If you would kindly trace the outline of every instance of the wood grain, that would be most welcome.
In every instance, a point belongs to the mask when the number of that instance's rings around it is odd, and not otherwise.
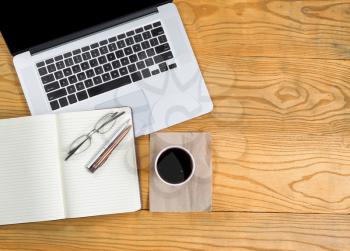
[[[349,250],[350,176],[350,60],[350,1],[343,0],[305,1],[265,0],[183,0],[175,2],[180,12],[213,100],[215,108],[212,113],[171,128],[164,131],[198,131],[209,132],[212,137],[213,169],[213,212],[209,214],[154,214],[144,210],[134,214],[120,215],[0,227],[0,250],[74,250],[78,249],[95,250],[294,250]],[[0,119],[28,115],[28,109],[12,64],[12,58],[0,36]],[[149,137],[141,137],[137,141],[143,208],[148,210]]]
[[[195,1],[176,1],[195,51],[199,54],[259,57],[277,57],[281,58],[290,57],[300,58],[345,59],[350,59],[350,2],[342,0],[297,1],[279,0],[225,0],[219,1],[203,0]]]
[[[69,220],[12,226],[0,227],[1,251],[9,250],[41,251],[80,250],[94,251],[105,250],[162,250],[166,251],[187,250],[207,250],[214,251],[218,250],[239,251],[297,251],[304,250],[311,251],[320,250],[325,251],[350,250],[350,216],[338,215],[318,215],[278,214],[233,213],[229,212],[173,214],[153,213],[143,211],[137,213],[113,216],[92,217],[81,220]]]

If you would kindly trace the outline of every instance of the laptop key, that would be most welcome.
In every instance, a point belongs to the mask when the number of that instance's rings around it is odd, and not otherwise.
[[[146,52],[142,51],[138,53],[139,60],[143,60],[147,58]]]
[[[142,48],[145,50],[149,48],[150,48],[150,43],[147,41],[145,41],[141,43]]]
[[[153,29],[151,32],[153,37],[163,35],[164,33],[164,31],[162,27],[160,27]]]
[[[84,83],[86,88],[89,88],[93,86],[93,81],[90,79],[86,80]]]
[[[161,72],[163,72],[168,71],[168,67],[166,63],[165,62],[160,64],[159,63],[159,68]]]
[[[124,41],[125,40],[120,40],[122,41],[118,41],[117,44],[118,48],[121,49],[125,47],[126,45]]]
[[[54,58],[56,62],[62,60],[63,60],[63,56],[62,55],[58,55],[60,56],[57,56]]]
[[[135,43],[133,38],[131,37],[127,38],[126,37],[125,41],[128,46],[133,45]]]
[[[79,81],[82,81],[86,79],[86,76],[84,72],[80,72],[82,73],[77,74],[77,77]]]
[[[154,69],[151,73],[153,74],[151,75],[156,75],[160,73],[161,72],[157,69],[155,71]]]
[[[80,66],[83,71],[84,69],[84,71],[89,69],[90,67],[88,63],[89,62],[83,62]]]
[[[123,76],[125,77],[118,78],[105,83],[98,86],[93,87],[87,90],[90,97],[92,97],[115,89],[120,87],[131,83],[132,82],[130,78],[130,76]]]
[[[63,69],[65,66],[64,62],[62,61],[60,61],[56,63],[56,68],[59,70]]]
[[[158,54],[165,52],[170,50],[170,47],[168,43],[166,43],[161,45],[160,45],[156,47],[155,46],[155,50],[157,53]]]
[[[50,74],[51,73],[56,71],[56,67],[55,64],[51,64],[47,66],[47,68]]]
[[[116,58],[114,53],[111,53],[107,55],[107,57],[108,61],[112,61],[116,59]]]
[[[82,48],[82,52],[85,52],[90,50],[90,47],[88,46],[86,46]]]
[[[64,54],[64,58],[68,58],[72,56],[72,54],[73,53],[69,52]]]
[[[161,26],[161,22],[159,21],[155,23],[154,22],[153,27],[157,27]]]
[[[48,93],[47,96],[49,100],[50,101],[61,98],[62,97],[67,95],[67,91],[63,88],[64,89],[61,89]]]
[[[93,43],[95,44],[91,44],[90,47],[92,49],[94,49],[98,47],[100,45],[97,43]]]
[[[120,76],[118,70],[115,70],[111,72],[111,75],[113,79],[114,79]]]
[[[152,47],[154,47],[158,45],[159,43],[157,38],[153,38],[149,40]]]
[[[81,91],[81,90],[85,89],[85,85],[81,82],[80,82],[75,85],[77,90],[77,91]]]
[[[63,70],[63,72],[66,77],[69,76],[73,74],[71,69],[69,68],[67,68]]]
[[[60,108],[59,104],[57,100],[50,102],[50,105],[52,110],[56,110]]]
[[[77,64],[82,62],[83,60],[81,56],[79,55],[77,55],[73,57],[74,62]]]
[[[102,78],[104,82],[109,81],[111,78],[109,73],[106,73],[102,75]]]
[[[109,52],[107,46],[104,46],[100,48],[100,51],[101,55],[107,54]]]
[[[90,52],[92,57],[95,57],[93,58],[100,56],[100,54],[98,50],[99,49],[95,49]]]
[[[101,64],[105,64],[107,62],[107,58],[104,56],[102,56],[98,58],[98,62]]]
[[[97,75],[99,75],[103,73],[103,70],[101,66],[97,66],[99,67],[94,68],[96,76]]]
[[[125,67],[121,68],[120,67],[119,71],[122,76],[126,75],[127,74],[128,74],[127,68]]]
[[[153,48],[151,48],[146,51],[148,57],[152,57],[156,54]]]
[[[147,25],[143,28],[146,30],[148,30],[152,29],[152,25]]]
[[[103,40],[99,42],[100,46],[102,46],[108,44],[108,41],[107,40]]]
[[[112,65],[110,63],[106,63],[108,64],[103,65],[103,68],[105,72],[108,72],[112,70]]]
[[[71,94],[76,92],[76,89],[74,85],[70,85],[72,86],[68,86],[67,89],[68,93]]]
[[[52,74],[48,74],[50,75],[47,75],[41,78],[41,79],[44,85],[45,84],[49,83],[55,80],[54,75]]]
[[[47,74],[48,73],[46,68],[44,67],[40,68],[39,68],[38,72],[39,70],[39,75],[42,76]]]
[[[95,85],[101,84],[102,82],[102,80],[100,76],[97,76],[93,78],[93,81]]]
[[[138,59],[136,54],[132,54],[134,55],[130,55],[129,58],[130,62],[133,63],[137,62]]]
[[[132,48],[130,47],[128,47],[124,49],[125,56],[126,54],[127,56],[132,54],[133,52]]]
[[[161,35],[163,36],[159,36],[158,39],[160,43],[164,43],[167,42],[167,39],[165,35]]]
[[[138,34],[134,36],[134,40],[137,44],[138,43],[143,41],[142,35]]]
[[[95,59],[93,59],[89,61],[90,65],[92,68],[98,65],[98,61]]]
[[[142,28],[138,28],[134,31],[137,33],[139,33],[143,32],[143,28],[141,27]]]
[[[59,89],[60,87],[59,83],[56,81],[57,82],[53,82],[44,86],[46,92],[49,92]]]
[[[113,69],[116,69],[120,67],[121,65],[119,61],[120,60],[117,60],[112,62]]]
[[[73,85],[71,85],[67,87],[67,90],[69,94],[71,94],[75,92],[76,92],[75,86]]]
[[[46,65],[54,63],[54,59],[52,58],[50,59],[48,59],[45,61]]]
[[[125,37],[126,39],[126,33],[125,35],[124,33],[119,35],[116,37],[120,40],[124,39]]]
[[[151,76],[151,73],[149,69],[145,69],[141,71],[143,76],[143,78],[147,78]]]
[[[136,72],[131,74],[131,79],[132,77],[133,82],[136,82],[142,79],[142,77],[141,72]]]
[[[137,63],[137,68],[140,70],[145,68],[146,66],[144,62],[142,61],[141,61]]]
[[[90,60],[91,58],[91,56],[89,52],[86,52],[82,54],[82,59],[83,57],[84,61]]]
[[[68,106],[68,101],[66,97],[62,97],[64,98],[59,99],[60,106],[63,107]]]
[[[108,45],[109,51],[112,52],[118,49],[117,48],[117,47],[115,43],[112,43]]]
[[[85,72],[87,77],[90,78],[94,77],[95,75],[93,70],[91,69],[89,70],[88,70]]]
[[[42,62],[39,62],[35,65],[39,68],[42,67],[46,64],[45,63],[43,60]]]
[[[77,49],[73,51],[73,55],[77,55],[81,53],[81,50],[79,49]]]
[[[74,84],[78,81],[76,76],[74,74],[72,77],[71,75],[68,79],[68,80],[70,84]]]
[[[77,93],[76,94],[79,101],[80,101],[84,100],[88,98],[88,95],[86,91],[85,90]]]
[[[58,80],[64,77],[63,72],[62,71],[58,71],[54,73],[56,79]]]
[[[70,104],[73,104],[77,102],[77,98],[76,98],[75,94],[72,94],[68,96],[68,100]]]
[[[63,79],[59,81],[61,87],[64,87],[69,85],[69,83],[67,79]]]
[[[124,53],[123,50],[119,50],[115,53],[116,55],[116,56],[118,59],[124,57]]]
[[[145,31],[147,32],[142,33],[143,39],[146,40],[151,38],[151,33],[149,31]]]
[[[141,45],[139,44],[137,44],[133,46],[133,49],[135,53],[136,53],[142,50]]]
[[[145,60],[145,62],[147,66],[148,67],[149,67],[155,64],[154,63],[154,62],[152,58],[149,58]]]
[[[157,63],[157,64],[162,62],[173,58],[173,55],[171,51],[167,51],[169,52],[166,52],[162,54],[155,56],[154,59],[155,63]]]
[[[116,41],[118,39],[116,37],[112,37],[107,40],[111,43]]]
[[[81,70],[80,65],[74,65],[72,68],[73,72],[75,73],[79,73]]]
[[[130,63],[128,58],[126,57],[125,57],[120,60],[120,61],[123,66],[128,65]]]
[[[134,35],[135,33],[135,31],[130,31],[125,34],[129,37]]]
[[[73,65],[74,63],[72,58],[67,58],[65,61],[66,66],[68,67]]]
[[[177,68],[177,64],[175,63],[169,65],[169,69],[173,69]]]
[[[130,64],[132,65],[128,65],[128,69],[130,73],[132,73],[136,71],[137,71],[136,65],[134,64]]]

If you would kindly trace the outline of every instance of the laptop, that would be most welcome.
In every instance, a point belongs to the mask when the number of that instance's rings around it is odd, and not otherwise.
[[[28,1],[19,3],[22,10],[18,15],[9,11],[10,15],[1,17],[0,30],[13,56],[14,65],[30,110],[33,115],[41,114],[109,108],[127,106],[132,108],[136,136],[145,135],[210,112],[213,106],[207,89],[176,6],[170,0],[149,0],[145,1],[127,0],[127,7],[108,1],[100,1],[92,5],[87,3],[73,5],[66,1],[57,2],[53,8],[51,2],[41,2],[36,5]]]

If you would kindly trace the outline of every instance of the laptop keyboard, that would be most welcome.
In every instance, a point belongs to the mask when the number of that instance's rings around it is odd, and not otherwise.
[[[167,63],[174,57],[160,21],[107,39],[43,61],[36,64],[44,88],[52,110],[56,110],[132,83],[173,69],[178,66],[174,63]]]

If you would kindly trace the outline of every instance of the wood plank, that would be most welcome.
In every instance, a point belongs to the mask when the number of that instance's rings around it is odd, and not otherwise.
[[[44,251],[48,250],[55,251],[85,250],[89,251],[108,250],[164,250],[168,251],[177,250],[208,250],[263,251],[267,250],[274,251],[289,251],[304,250],[313,251],[350,250],[350,215],[345,215],[275,214],[235,213],[225,212],[189,214],[167,214],[159,213],[139,212],[131,214],[97,217],[60,221],[0,227],[0,233],[1,251],[9,250]]]
[[[177,0],[176,2],[189,35],[192,44],[197,55],[212,54],[210,55],[251,56],[313,58],[340,59],[350,59],[350,2],[341,0],[297,1],[251,0],[203,0],[189,1]]]

